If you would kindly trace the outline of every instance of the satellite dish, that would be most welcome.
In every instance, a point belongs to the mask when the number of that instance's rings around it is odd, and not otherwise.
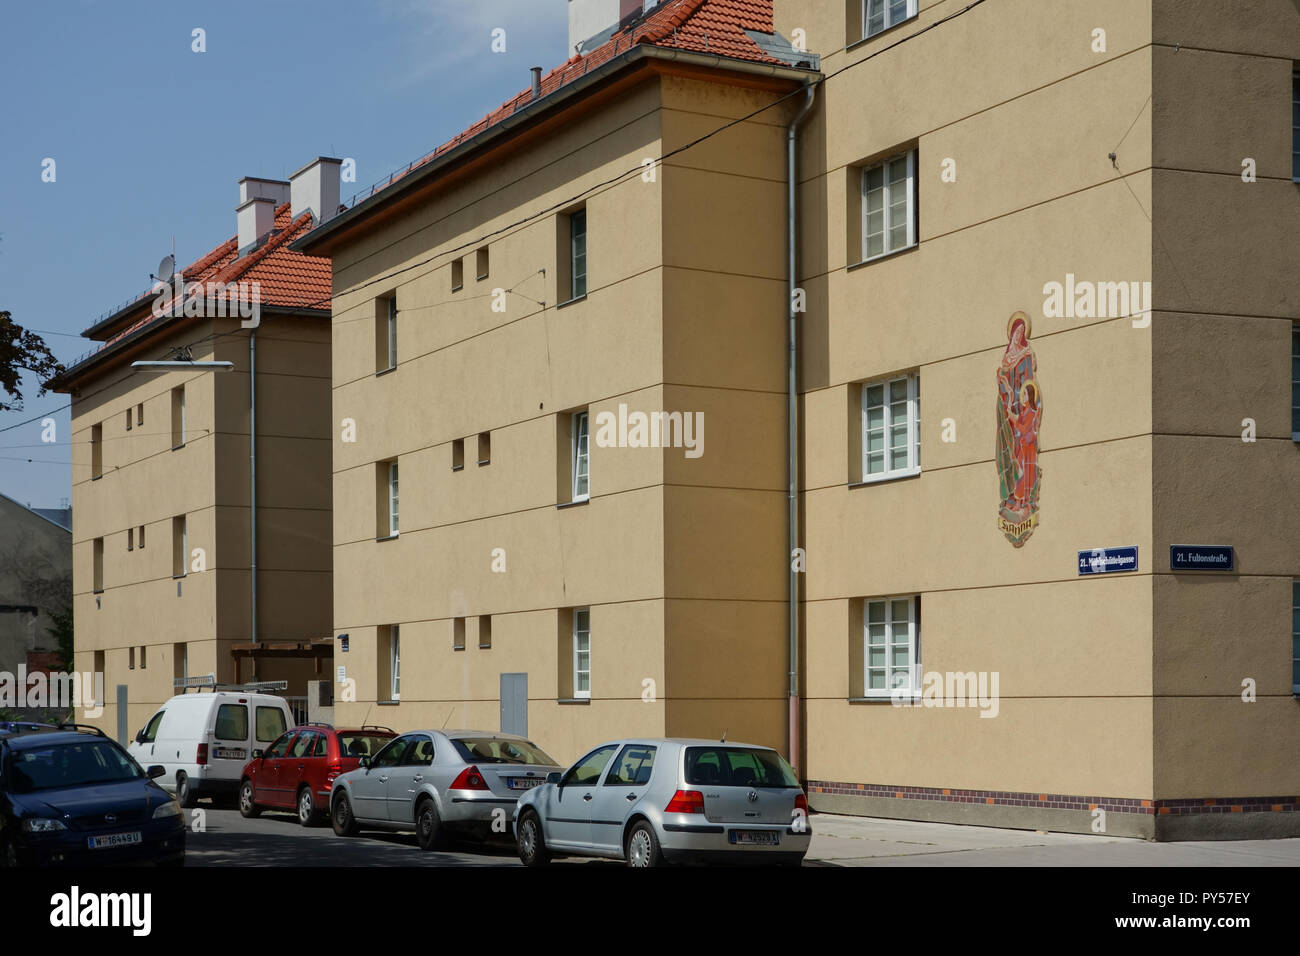
[[[171,280],[175,271],[175,260],[173,255],[168,255],[160,261],[157,272],[154,276],[155,279],[165,284]]]

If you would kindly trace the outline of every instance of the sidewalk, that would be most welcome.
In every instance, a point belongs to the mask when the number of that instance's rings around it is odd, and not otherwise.
[[[804,865],[825,866],[1300,866],[1300,839],[1179,843],[1157,843],[1128,838],[1018,830],[814,813],[809,819],[814,837]]]

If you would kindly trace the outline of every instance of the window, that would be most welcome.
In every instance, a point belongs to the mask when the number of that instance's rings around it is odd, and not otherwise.
[[[478,433],[478,457],[477,462],[480,466],[489,464],[491,457],[491,445],[490,432],[484,432]]]
[[[292,733],[286,733],[274,742],[271,747],[266,750],[265,758],[278,758],[284,756],[294,736]]]
[[[128,647],[128,670],[135,670],[135,650],[134,646]]]
[[[136,409],[136,426],[143,426],[143,416],[144,404],[142,403],[138,403]]]
[[[861,388],[861,412],[862,482],[916,475],[920,469],[919,376],[912,374],[890,380],[864,384]]]
[[[134,550],[134,529],[129,528],[127,531],[127,550],[129,552]]]
[[[1293,661],[1292,665],[1293,673],[1293,694],[1300,697],[1300,580],[1294,580],[1293,584],[1292,599],[1292,621]]]
[[[93,589],[95,593],[102,593],[104,589],[104,545],[103,538],[95,538],[92,545],[93,575]]]
[[[299,758],[309,756],[314,745],[316,734],[313,732],[301,732],[295,740],[289,754],[290,757]]]
[[[91,474],[92,480],[102,477],[103,470],[102,451],[103,446],[102,435],[103,428],[101,423],[91,427]]]
[[[432,766],[434,754],[434,745],[432,739],[425,735],[416,735],[411,738],[412,745],[406,751],[401,762],[403,766]]]
[[[314,747],[310,755],[313,757],[324,757],[328,755],[328,747],[326,738],[324,734],[317,734]]]
[[[377,635],[379,699],[394,702],[400,701],[400,625],[379,626]]]
[[[145,525],[138,526],[137,541],[138,547],[143,550],[145,546]]]
[[[588,411],[573,413],[571,427],[572,442],[571,455],[572,492],[571,501],[584,501],[589,499],[589,444]]]
[[[570,247],[569,265],[570,285],[570,299],[578,299],[587,295],[587,228],[586,209],[574,213],[569,217]]]
[[[465,618],[459,617],[453,619],[453,650],[460,651],[465,649]]]
[[[1292,424],[1293,440],[1300,441],[1300,325],[1293,325],[1291,343],[1292,363],[1291,367],[1292,383]]]
[[[104,685],[108,685],[108,679],[106,670],[105,653],[103,650],[93,651],[93,674],[100,675],[104,675]],[[96,704],[104,704],[104,699],[96,699]]]
[[[591,676],[590,655],[590,608],[580,608],[573,611],[573,697],[579,699],[591,699],[590,681]]]
[[[380,768],[397,766],[402,760],[408,749],[413,744],[413,739],[409,737],[399,737],[390,743],[376,755],[371,765],[373,767]]]
[[[487,279],[489,276],[489,248],[485,246],[480,248],[476,252],[476,279],[480,281]]]
[[[399,474],[398,461],[377,462],[376,469],[376,486],[377,522],[376,537],[381,540],[396,537],[399,533]]]
[[[154,743],[165,711],[160,711],[152,717],[141,732],[139,740],[140,743]]]
[[[172,445],[173,449],[180,448],[185,444],[187,432],[185,391],[184,385],[171,389],[171,419]]]
[[[479,632],[478,647],[484,649],[491,648],[492,644],[492,620],[490,615],[480,615],[478,620],[479,624]]]
[[[376,333],[375,337],[376,349],[375,369],[377,374],[394,369],[397,365],[397,332],[398,310],[396,293],[376,300]]]
[[[884,31],[917,15],[917,0],[860,0],[863,30],[860,38],[868,38]],[[852,0],[855,4],[859,0]]]
[[[913,150],[862,170],[861,228],[862,242],[861,261],[866,261],[911,247],[916,243],[915,178],[916,151]]]
[[[177,516],[172,519],[172,573],[174,578],[186,576],[187,559],[187,521],[185,516]]]
[[[452,441],[452,471],[458,471],[464,469],[464,439],[457,439]]]
[[[617,745],[611,744],[601,747],[585,756],[567,772],[561,781],[561,786],[581,785],[593,785],[597,783],[605,767],[609,762],[615,751]]]
[[[248,739],[248,707],[243,704],[220,704],[218,710],[213,734],[216,739],[226,741],[243,741]]]
[[[650,782],[656,750],[655,746],[630,744],[625,746],[611,766],[604,782],[604,786],[644,786]]]
[[[278,707],[258,706],[256,710],[255,723],[256,738],[258,742],[266,742],[275,740],[278,736],[285,733],[286,727],[286,721],[283,711]]]
[[[464,282],[464,262],[463,258],[458,258],[451,263],[451,291],[454,292],[461,290]]]
[[[918,692],[920,688],[919,655],[919,626],[920,596],[904,596],[879,599],[866,599],[864,610],[864,697],[890,697],[893,690]]]
[[[1300,182],[1300,71],[1295,71],[1293,75],[1293,181]]]
[[[133,422],[132,417],[132,410],[128,408],[125,414],[125,425],[127,431],[131,431]]]
[[[147,646],[141,645],[139,651],[139,665],[142,670],[147,668]]]
[[[188,652],[186,643],[173,643],[173,675],[175,679],[181,679],[188,676]]]

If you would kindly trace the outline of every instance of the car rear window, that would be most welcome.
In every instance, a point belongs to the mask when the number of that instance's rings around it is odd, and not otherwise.
[[[491,738],[458,738],[451,741],[460,755],[467,763],[489,763],[557,766],[555,760],[530,742]]]
[[[357,758],[374,755],[393,738],[387,735],[379,735],[371,733],[355,733],[339,732],[340,747],[342,756]]]
[[[685,759],[685,780],[690,785],[739,786],[757,788],[798,788],[798,781],[788,764],[775,751],[736,747],[719,746],[715,747],[687,747]]]
[[[214,735],[218,740],[246,740],[248,736],[248,711],[247,706],[240,704],[223,704],[219,706],[215,727]]]
[[[256,727],[257,735],[256,739],[260,742],[267,742],[272,741],[279,737],[286,729],[286,723],[283,711],[279,707],[265,706],[257,706],[256,711]]]

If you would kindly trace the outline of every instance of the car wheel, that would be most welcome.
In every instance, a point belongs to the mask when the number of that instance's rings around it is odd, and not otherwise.
[[[244,780],[241,784],[239,791],[239,808],[241,815],[245,818],[254,818],[259,816],[261,811],[254,801],[254,789],[250,780]]]
[[[430,798],[423,800],[417,809],[416,817],[417,827],[417,841],[421,849],[427,851],[440,849],[444,842],[445,833],[434,801]]]
[[[525,866],[540,866],[550,862],[551,855],[545,844],[541,825],[537,814],[531,811],[526,811],[521,818],[517,830],[518,857]]]
[[[332,806],[331,821],[334,832],[339,836],[356,836],[359,832],[359,828],[351,809],[350,802],[346,794],[340,794],[335,800]]]
[[[177,773],[176,784],[177,791],[176,796],[178,801],[183,808],[194,808],[197,804],[197,797],[188,782],[188,777],[186,773],[182,771]]]
[[[663,865],[663,857],[658,840],[652,825],[645,821],[641,821],[632,830],[627,840],[625,852],[628,867],[641,868],[657,867]]]
[[[313,827],[318,825],[320,821],[320,814],[315,806],[314,797],[310,787],[304,786],[299,792],[297,804],[299,823],[305,827]]]

